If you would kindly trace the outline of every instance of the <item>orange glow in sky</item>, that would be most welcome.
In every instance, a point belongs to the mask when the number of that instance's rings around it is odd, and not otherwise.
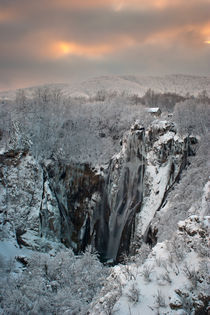
[[[85,45],[80,44],[73,42],[64,42],[60,41],[62,42],[57,42],[53,44],[53,52],[55,57],[58,58],[63,57],[69,55],[81,56],[85,56],[91,58],[97,57],[101,57],[105,54],[110,53],[113,49],[111,45],[105,44]]]
[[[76,56],[81,56],[87,58],[100,58],[105,56],[118,50],[118,49],[122,49],[124,47],[130,47],[135,44],[135,40],[129,37],[125,36],[121,36],[118,40],[114,40],[107,42],[94,44],[90,45],[73,42],[61,41],[57,41],[50,45],[51,47],[50,49],[49,47],[50,53],[52,58],[60,58],[73,55]]]
[[[128,73],[147,74],[171,73],[210,74],[210,56],[209,52],[210,44],[210,0],[60,0],[38,0],[34,1],[22,0],[0,0],[0,89],[21,85],[19,81],[28,83],[37,81],[70,81],[78,77],[111,74],[124,74]]]
[[[14,12],[11,10],[1,10],[0,13],[0,23],[11,21],[15,16]]]

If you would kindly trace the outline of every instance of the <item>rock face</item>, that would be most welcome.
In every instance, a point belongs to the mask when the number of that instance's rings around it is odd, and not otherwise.
[[[62,243],[78,252],[84,250],[88,244],[92,244],[98,251],[104,260],[118,260],[122,253],[127,252],[142,238],[151,244],[155,244],[155,235],[150,232],[150,223],[156,212],[160,210],[166,199],[168,192],[176,181],[187,162],[187,156],[193,154],[192,146],[196,139],[186,137],[182,138],[177,135],[174,126],[165,121],[153,123],[146,131],[139,121],[135,123],[125,135],[122,141],[122,151],[112,158],[107,169],[99,172],[88,164],[48,160],[41,166],[31,157],[28,151],[12,151],[3,153],[0,157],[1,165],[1,195],[0,206],[2,219],[1,223],[4,230],[8,223],[20,242],[24,242],[23,234],[31,233],[36,237]],[[30,243],[29,236],[26,241]]]
[[[42,199],[43,185],[43,170],[30,154],[28,151],[22,150],[10,150],[0,154],[0,220],[2,235],[3,238],[12,236],[16,238],[20,246],[21,244],[22,235],[29,231],[33,231],[38,237],[39,233],[39,216]]]
[[[95,229],[94,223],[95,225],[97,214],[97,207],[99,202],[103,184],[103,177],[98,174],[87,164],[74,163],[68,164],[61,162],[54,162],[52,161],[45,165],[46,182],[45,184],[48,191],[48,195],[53,195],[53,199],[54,207],[50,201],[50,204],[44,203],[41,213],[42,231],[47,237],[50,229],[50,234],[53,238],[53,235],[67,246],[73,248],[75,252],[78,252],[84,250],[86,246],[92,242]],[[55,207],[59,210],[54,211]],[[50,205],[51,210],[48,209]]]
[[[160,209],[166,198],[168,192],[173,185],[178,179],[181,172],[187,162],[187,156],[193,154],[192,145],[194,139],[186,138],[182,139],[176,133],[174,126],[165,121],[153,123],[146,131],[138,121],[133,125],[130,130],[124,137],[122,144],[122,149],[120,153],[114,156],[110,163],[105,184],[103,201],[100,210],[101,216],[97,236],[97,241],[96,245],[97,249],[105,255],[105,260],[109,259],[114,260],[118,259],[121,253],[125,252],[129,253],[131,240],[138,242],[140,238],[144,237],[147,242],[155,242],[155,236],[149,236],[149,228],[150,222],[155,214]]]

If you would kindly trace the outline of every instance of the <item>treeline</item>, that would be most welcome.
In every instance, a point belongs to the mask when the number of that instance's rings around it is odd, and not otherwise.
[[[208,132],[209,128],[209,109],[210,99],[205,90],[196,97],[189,95],[181,96],[174,93],[156,93],[149,89],[142,98],[137,95],[132,95],[127,92],[120,93],[116,92],[101,90],[89,98],[81,97],[70,97],[63,95],[62,90],[58,88],[41,87],[34,90],[29,98],[23,89],[17,91],[15,100],[4,100],[0,101],[0,137],[1,141],[0,146],[8,149],[29,148],[34,156],[39,160],[47,158],[73,159],[83,161],[90,161],[98,163],[103,163],[109,160],[113,154],[119,151],[119,141],[125,131],[129,129],[134,120],[138,119],[142,120],[142,124],[146,126],[155,118],[146,112],[145,107],[160,107],[163,113],[161,119],[167,117],[167,113],[173,113],[173,119],[182,133],[191,133],[204,134]]]
[[[183,102],[187,100],[195,100],[200,102],[204,102],[210,104],[210,98],[206,90],[201,91],[197,96],[187,93],[185,95],[181,95],[174,92],[156,92],[150,88],[149,88],[143,96],[137,94],[133,94],[128,91],[119,92],[115,91],[101,90],[97,91],[95,95],[90,97],[90,102],[98,101],[100,102],[109,101],[112,99],[122,98],[125,99],[133,105],[142,105],[148,107],[159,107],[162,111],[173,112],[176,104]]]
[[[14,149],[28,147],[37,159],[49,158],[72,159],[83,161],[104,162],[109,160],[113,154],[119,150],[119,145],[120,139],[125,131],[129,129],[133,121],[137,118],[141,118],[143,124],[149,122],[151,118],[144,111],[144,107],[131,105],[129,99],[123,95],[118,95],[102,101],[93,100],[80,97],[74,98],[63,95],[61,90],[44,87],[35,90],[31,97],[27,97],[24,90],[18,90],[15,101],[3,101],[1,104],[1,115],[0,130],[2,130],[3,138],[1,142],[1,146]]]

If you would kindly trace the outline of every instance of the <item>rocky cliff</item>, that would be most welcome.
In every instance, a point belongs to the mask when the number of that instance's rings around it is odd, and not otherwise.
[[[188,137],[182,138],[177,135],[174,125],[164,121],[155,121],[147,130],[137,121],[125,135],[122,141],[122,149],[120,153],[114,156],[110,162],[105,181],[105,185],[103,193],[103,201],[100,208],[100,219],[99,228],[97,232],[97,247],[99,251],[105,254],[105,259],[110,260],[117,260],[123,252],[129,254],[131,247],[135,248],[135,242],[138,248],[140,243],[139,243],[142,238],[151,244],[155,243],[155,235],[150,235],[150,222],[153,218],[156,212],[159,211],[166,200],[167,194],[174,184],[179,178],[180,174],[186,165],[188,156],[193,154],[193,146],[197,139]]]
[[[180,137],[177,133],[173,124],[163,121],[156,121],[147,130],[137,121],[124,136],[121,142],[122,148],[118,154],[114,155],[107,167],[99,168],[93,165],[77,162],[48,160],[39,165],[28,150],[18,150],[2,151],[0,155],[0,186],[1,192],[0,205],[2,238],[15,237],[20,247],[24,245],[31,248],[42,249],[44,244],[49,246],[49,242],[62,243],[68,247],[72,247],[76,253],[83,251],[88,244],[92,244],[100,254],[103,260],[118,261],[123,253],[128,253],[138,247],[142,239],[151,244],[156,244],[155,232],[150,230],[150,223],[156,213],[167,201],[167,194],[178,179],[187,162],[187,157],[193,154],[196,139],[192,137]]]

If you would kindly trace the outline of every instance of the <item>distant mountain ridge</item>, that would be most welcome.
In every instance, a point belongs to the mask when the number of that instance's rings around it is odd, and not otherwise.
[[[210,93],[210,76],[200,76],[177,74],[172,75],[158,76],[139,76],[131,75],[109,76],[103,76],[91,78],[87,80],[72,84],[64,83],[45,84],[45,85],[29,87],[24,89],[27,97],[31,97],[35,89],[42,87],[47,87],[51,89],[59,88],[65,96],[80,97],[89,97],[95,95],[99,90],[114,91],[120,93],[125,92],[131,94],[137,94],[140,96],[144,95],[147,90],[151,89],[158,93],[173,92],[181,95],[185,95],[188,93],[195,96],[205,89],[209,95]],[[16,90],[6,91],[0,92],[0,97],[4,99],[14,99],[16,94]]]

